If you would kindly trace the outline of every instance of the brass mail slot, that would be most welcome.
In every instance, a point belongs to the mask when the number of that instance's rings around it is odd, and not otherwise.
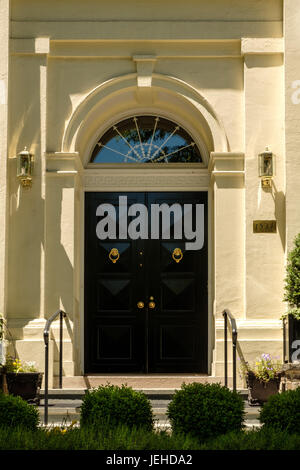
[[[256,233],[276,233],[277,227],[276,220],[255,220],[257,221],[253,221],[253,232]]]

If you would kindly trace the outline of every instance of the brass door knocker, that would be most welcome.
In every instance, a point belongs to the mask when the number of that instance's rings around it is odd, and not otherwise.
[[[183,256],[182,250],[179,248],[175,248],[173,251],[172,256],[173,260],[177,263],[178,263],[182,260]]]
[[[120,256],[119,252],[117,248],[112,248],[109,254],[109,259],[113,262],[111,263],[116,263],[120,257]]]

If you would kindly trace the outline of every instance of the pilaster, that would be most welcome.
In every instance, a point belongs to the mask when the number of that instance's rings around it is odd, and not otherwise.
[[[294,237],[300,232],[300,187],[299,183],[300,165],[300,134],[299,130],[300,126],[300,30],[299,26],[300,22],[300,0],[285,0],[284,5],[284,24],[285,46],[285,137],[286,159],[286,218],[287,250],[291,249]]]
[[[8,196],[7,158],[8,150],[8,90],[9,68],[9,40],[10,32],[9,28],[10,12],[10,4],[9,0],[0,0],[0,42],[1,46],[0,63],[0,218],[1,222],[0,233],[0,314],[6,316],[6,298],[7,268],[6,270],[7,258],[8,222],[7,220]]]
[[[214,282],[215,294],[215,313],[216,317],[220,317],[224,308],[229,308],[234,316],[239,318],[243,317],[244,311],[244,202],[244,154],[235,152],[211,152],[211,165],[212,183],[214,187],[214,243],[215,247],[214,254],[214,266],[215,278]]]
[[[243,40],[244,65],[245,161],[245,277],[246,281],[245,292],[245,303],[246,318],[250,320],[271,319],[278,320],[284,311],[283,297],[285,235],[285,205],[284,180],[285,176],[284,153],[284,142],[283,57],[282,40],[265,38],[260,40]],[[262,187],[258,169],[258,156],[267,146],[273,153],[276,164],[276,170],[272,182],[272,186],[269,190]],[[254,233],[253,224],[255,220],[276,220],[276,232]]]

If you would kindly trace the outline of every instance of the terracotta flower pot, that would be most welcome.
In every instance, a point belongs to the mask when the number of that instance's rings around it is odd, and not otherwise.
[[[19,396],[25,400],[31,402],[38,404],[40,403],[40,390],[42,382],[43,373],[37,372],[28,372],[24,373],[20,372],[18,373],[7,373],[6,378],[8,393],[14,395]]]
[[[248,401],[250,405],[261,405],[267,401],[270,396],[275,394],[279,392],[280,383],[281,379],[281,374],[277,374],[277,375],[274,379],[270,379],[267,383],[260,380],[256,377],[254,373],[248,372],[246,379],[248,390]]]

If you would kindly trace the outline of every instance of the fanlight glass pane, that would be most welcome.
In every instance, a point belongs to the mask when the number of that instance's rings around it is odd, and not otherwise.
[[[91,162],[96,163],[201,163],[202,159],[199,150],[190,135],[183,129],[175,123],[163,118],[156,116],[137,116],[122,121],[111,128],[100,138],[93,151],[92,155]]]

